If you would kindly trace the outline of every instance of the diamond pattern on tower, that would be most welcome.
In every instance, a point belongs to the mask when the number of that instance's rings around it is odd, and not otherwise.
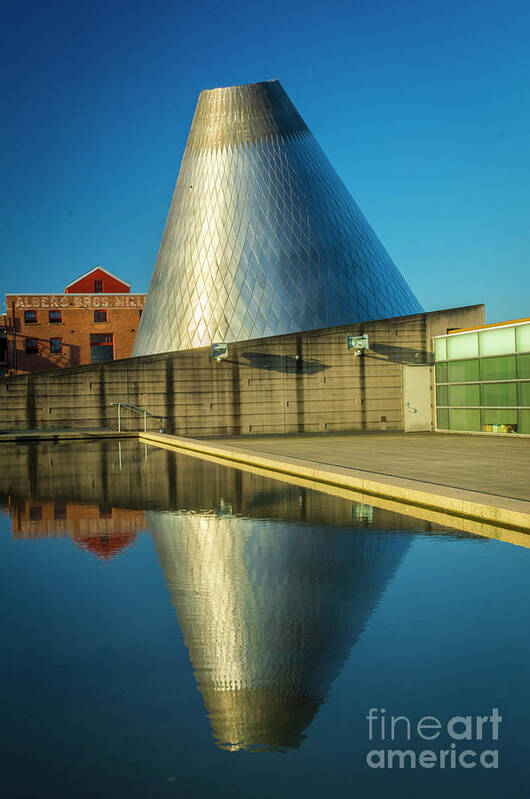
[[[423,310],[278,81],[201,92],[196,109],[133,352],[137,355],[199,347],[218,341],[235,341],[416,313]]]

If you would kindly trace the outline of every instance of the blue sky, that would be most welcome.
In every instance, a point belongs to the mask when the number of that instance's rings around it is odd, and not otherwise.
[[[5,0],[0,6],[1,76],[4,122],[0,130],[2,162],[2,292],[60,292],[68,282],[98,263],[125,278],[136,291],[147,290],[198,93],[205,88],[279,78],[281,82],[424,307],[429,310],[485,301],[488,321],[530,316],[530,55],[530,4],[525,0],[436,0],[270,1],[263,3],[199,0],[187,4],[165,0],[76,0]]]

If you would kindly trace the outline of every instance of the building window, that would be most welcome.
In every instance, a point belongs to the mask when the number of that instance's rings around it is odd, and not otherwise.
[[[105,310],[95,310],[94,313],[94,322],[98,323],[103,322],[107,322],[107,311]]]
[[[102,519],[108,519],[112,518],[112,507],[111,507],[104,505],[100,505],[99,508],[99,518]]]
[[[66,506],[64,505],[55,505],[54,508],[54,519],[57,520],[62,520],[66,519]]]
[[[94,293],[103,293],[103,281],[101,280],[95,280],[94,283]]]
[[[62,353],[63,349],[63,338],[50,338],[50,353]]]
[[[24,317],[25,323],[37,323],[38,321],[38,316],[37,311],[30,311],[26,310],[24,313]]]
[[[39,346],[38,339],[34,338],[26,338],[25,345],[25,349],[26,353],[39,353]]]
[[[113,334],[90,334],[91,363],[97,363],[106,361],[110,361],[114,359],[113,348]]]
[[[99,346],[112,345],[113,343],[113,333],[100,333],[98,334],[90,334],[90,341],[91,345],[101,345]]]
[[[61,323],[62,321],[62,311],[58,310],[50,310],[49,313],[49,322],[52,323]]]

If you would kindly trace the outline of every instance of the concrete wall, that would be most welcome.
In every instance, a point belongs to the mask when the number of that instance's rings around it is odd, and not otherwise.
[[[163,417],[162,427],[169,433],[196,436],[350,430],[403,430],[403,364],[432,363],[432,337],[452,329],[484,323],[484,305],[475,306],[229,344],[229,358],[219,364],[211,360],[209,348],[139,357],[114,362],[0,379],[0,430],[116,428],[116,410],[110,403],[120,401],[138,405]],[[345,335],[367,333],[371,349],[359,359],[346,349]],[[144,423],[141,419],[124,412],[125,429],[136,430]],[[150,419],[148,429],[160,429],[158,420]]]

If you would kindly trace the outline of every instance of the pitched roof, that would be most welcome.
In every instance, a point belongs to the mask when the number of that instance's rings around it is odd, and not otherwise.
[[[65,286],[65,291],[69,288],[96,271],[101,271],[108,275],[114,279],[122,283],[130,288],[130,284],[115,275],[108,270],[98,265],[93,268]]]

